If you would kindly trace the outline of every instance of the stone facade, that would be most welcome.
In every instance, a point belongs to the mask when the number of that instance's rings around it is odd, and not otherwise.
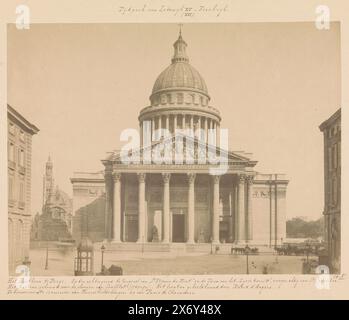
[[[9,268],[12,273],[17,266],[22,264],[25,259],[29,259],[29,245],[30,235],[31,213],[31,168],[32,136],[40,130],[32,124],[8,104],[8,230]]]
[[[219,110],[210,105],[210,97],[204,80],[196,69],[191,66],[186,51],[187,45],[180,34],[178,39],[174,44],[174,55],[169,66],[157,77],[150,98],[150,105],[142,109],[139,114],[140,144],[135,148],[113,152],[102,162],[104,166],[104,176],[96,179],[89,175],[72,178],[74,194],[74,211],[87,206],[99,196],[98,192],[91,196],[90,189],[105,190],[105,213],[100,215],[99,223],[104,220],[104,237],[112,243],[148,243],[158,242],[165,245],[177,242],[193,245],[197,243],[234,243],[240,245],[252,244],[272,246],[279,245],[286,236],[286,189],[288,181],[282,174],[264,175],[254,171],[257,161],[253,160],[250,153],[229,151],[224,145],[225,140],[220,130],[221,116]],[[89,233],[91,227],[86,223]]]
[[[139,121],[141,137],[139,149],[132,150],[126,156],[122,152],[115,152],[103,161],[105,168],[106,204],[106,237],[113,242],[160,242],[164,243],[181,242],[189,244],[230,242],[244,245],[248,243],[273,246],[280,244],[286,236],[285,203],[287,181],[283,175],[262,175],[253,170],[258,161],[252,161],[250,153],[229,151],[223,148],[219,130],[221,118],[219,110],[210,105],[210,98],[204,79],[190,64],[186,51],[187,44],[180,35],[174,46],[174,54],[171,65],[162,72],[155,82],[150,99],[151,105],[140,110]],[[222,173],[212,173],[212,162],[208,161],[211,156],[223,159],[226,170]],[[158,162],[159,154],[163,161]],[[166,155],[168,149],[173,151]],[[177,156],[182,157],[179,163]]]
[[[93,241],[99,241],[105,239],[105,184],[103,172],[89,173],[76,172],[71,179],[71,182],[73,186],[73,210],[72,233],[73,238],[78,242],[85,235],[89,237]]]
[[[331,272],[338,273],[340,272],[341,252],[341,109],[340,109],[320,125],[319,129],[323,132],[324,142],[324,196],[325,202],[324,206],[325,228],[325,240],[327,244],[328,253]]]

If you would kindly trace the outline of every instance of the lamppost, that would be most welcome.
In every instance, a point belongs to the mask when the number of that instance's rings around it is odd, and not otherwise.
[[[46,243],[46,253],[45,266],[45,270],[48,270],[48,240]]]
[[[309,256],[310,246],[308,242],[306,245],[306,259],[307,265],[309,262]]]
[[[278,263],[278,252],[277,247],[275,251],[276,251],[275,263]]]
[[[211,251],[210,253],[212,256],[213,252],[213,239],[212,235],[210,239],[211,241]]]
[[[104,260],[104,253],[106,248],[105,247],[103,243],[100,249],[101,249],[101,272],[103,272]]]
[[[249,274],[249,253],[250,249],[248,245],[247,244],[245,248],[246,260],[246,274]]]
[[[144,256],[144,244],[145,246],[144,240],[145,240],[144,236],[142,236],[141,249],[142,259]]]

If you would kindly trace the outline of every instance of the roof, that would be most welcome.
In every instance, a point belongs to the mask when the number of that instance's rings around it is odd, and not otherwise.
[[[203,78],[198,71],[187,62],[175,62],[165,69],[158,77],[153,87],[152,94],[156,93],[160,91],[172,89],[191,89],[196,90],[208,95],[208,92],[206,84]]]
[[[71,182],[71,183],[82,182],[104,182],[104,171],[100,171],[98,172],[74,172],[72,178],[70,178]]]
[[[12,120],[12,121],[16,121],[18,125],[20,125],[24,130],[33,135],[39,132],[39,130],[35,125],[31,123],[25,118],[17,111],[12,107],[8,104],[7,105],[8,118]]]
[[[207,148],[211,151],[216,150],[223,156],[220,160],[221,163],[225,163],[225,161],[232,161],[236,162],[245,163],[247,167],[254,167],[258,162],[254,160],[251,160],[252,154],[242,151],[234,151],[226,150],[223,148],[206,143],[190,136],[184,135],[180,133],[177,133],[161,141],[153,141],[151,145],[140,147],[142,148],[137,148],[133,151],[133,155],[138,155],[145,154],[147,150],[152,150],[155,146],[159,144],[163,144],[169,146],[176,142],[176,139],[180,137],[187,140],[192,146],[196,143],[202,147]],[[124,162],[125,159],[122,160],[122,153],[120,150],[116,150],[110,153],[106,159],[102,160],[102,163],[105,165],[111,162]],[[193,157],[200,156],[197,155]]]
[[[335,113],[326,120],[324,122],[323,121],[319,127],[320,130],[323,131],[330,126],[338,119],[341,117],[341,108],[339,108]]]
[[[166,68],[158,77],[153,87],[152,95],[161,91],[177,89],[182,90],[191,90],[198,91],[208,96],[208,92],[206,84],[203,78],[197,70],[189,64],[189,59],[187,55],[186,50],[187,44],[183,39],[180,33],[178,38],[174,44],[174,55],[171,61],[171,65]]]

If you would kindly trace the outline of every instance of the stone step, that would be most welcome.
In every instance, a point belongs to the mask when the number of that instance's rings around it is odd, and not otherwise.
[[[229,243],[212,244],[210,243],[197,243],[193,244],[181,243],[169,243],[169,244],[154,242],[142,243],[130,242],[126,242],[116,243],[110,242],[104,244],[106,251],[139,252],[160,252],[195,253],[209,253],[226,254],[230,254],[232,246],[235,247],[244,247],[243,245],[239,246],[233,245]],[[258,248],[260,254],[271,253],[275,250],[266,246],[253,246],[252,244],[248,244],[251,248],[256,247]],[[100,250],[102,243],[95,243],[94,246],[96,251]],[[220,248],[217,251],[216,248]]]
[[[135,243],[131,242],[127,243],[124,242],[120,243],[111,243],[113,242],[105,244],[105,246],[107,251],[124,251],[143,252],[141,251],[148,252],[169,252],[170,250],[170,245],[168,244],[156,243]]]

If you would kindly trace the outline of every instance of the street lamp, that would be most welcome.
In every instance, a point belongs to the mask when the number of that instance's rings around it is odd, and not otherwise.
[[[306,245],[306,259],[307,265],[309,262],[309,256],[310,246],[308,242]]]
[[[100,249],[101,249],[101,272],[103,272],[104,260],[104,253],[106,248],[105,247],[103,243]]]
[[[144,236],[142,236],[142,241],[141,246],[142,256],[143,258],[144,252]]]
[[[48,270],[48,242],[46,242],[46,253],[45,266],[45,270]]]
[[[276,248],[275,252],[276,251],[275,263],[278,263],[278,251]]]
[[[247,244],[245,248],[246,260],[246,274],[249,274],[249,253],[250,249],[248,245]]]

